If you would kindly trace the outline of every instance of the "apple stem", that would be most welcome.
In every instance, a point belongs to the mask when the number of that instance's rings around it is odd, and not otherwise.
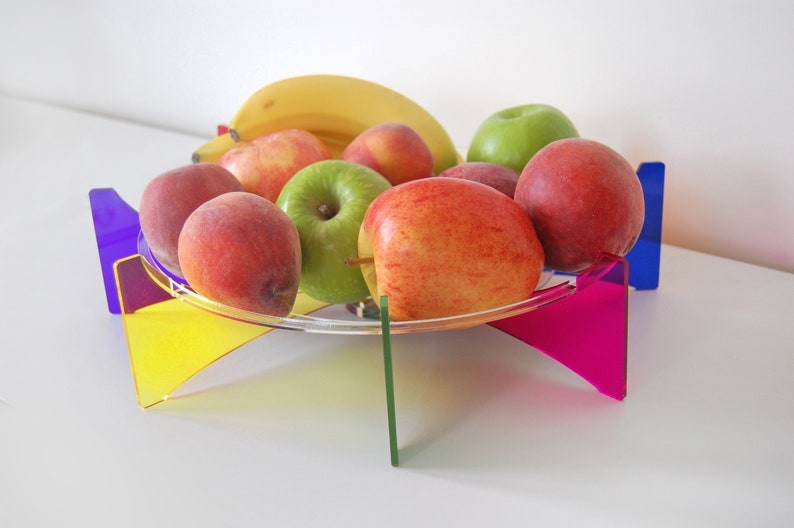
[[[319,213],[326,219],[330,219],[334,217],[337,212],[331,207],[323,202],[318,208]]]
[[[355,267],[360,266],[364,264],[370,264],[374,263],[374,258],[372,255],[367,257],[351,257],[345,258],[345,262],[346,266],[351,267]]]

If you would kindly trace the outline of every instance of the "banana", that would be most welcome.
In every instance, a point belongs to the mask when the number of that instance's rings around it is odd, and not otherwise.
[[[192,157],[193,163],[204,162],[210,162],[217,163],[225,152],[232,148],[243,145],[243,142],[236,142],[228,132],[216,136],[199,147],[193,152]]]
[[[319,74],[287,78],[265,86],[254,93],[243,103],[229,123],[229,135],[231,139],[245,142],[267,133],[286,128],[300,128],[312,132],[324,142],[333,156],[338,157],[347,144],[369,127],[385,122],[400,122],[412,127],[427,143],[434,157],[436,174],[459,162],[460,157],[449,135],[436,119],[423,108],[402,94],[378,84],[353,77]]]

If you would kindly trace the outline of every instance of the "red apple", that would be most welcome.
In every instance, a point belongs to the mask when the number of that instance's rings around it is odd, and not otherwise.
[[[434,175],[434,160],[431,150],[425,141],[413,128],[401,123],[387,122],[368,128],[352,140],[342,153],[341,160],[362,164],[380,173],[393,185]]]
[[[545,251],[547,267],[564,272],[579,272],[591,265],[601,252],[623,256],[632,248],[638,238],[644,222],[644,199],[641,184],[631,165],[619,154],[610,147],[589,139],[571,138],[556,141],[541,149],[528,163],[521,174],[516,189],[515,200],[529,213]]]
[[[295,302],[299,286],[301,263],[301,248],[297,229],[287,215],[273,203],[257,195],[242,191],[224,194],[201,205],[189,216],[180,234],[178,252],[185,279],[196,292],[209,299],[240,309],[275,316],[285,316],[289,314]]]
[[[358,249],[363,274],[371,294],[376,300],[385,295],[388,299],[390,315],[394,320],[430,319],[477,312],[521,301],[530,297],[538,284],[544,260],[543,250],[528,215],[516,202],[497,190],[479,183],[457,178],[433,177],[404,183],[386,190],[370,204],[360,230]],[[373,257],[371,264],[366,262],[366,257]]]
[[[190,214],[203,203],[223,193],[242,190],[242,186],[234,176],[224,168],[212,163],[196,163],[167,171],[152,179],[145,188],[140,201],[139,216],[141,230],[153,255],[163,267],[173,274],[183,277],[178,260],[178,238],[183,225]]]
[[[328,148],[317,136],[305,130],[299,129],[284,129],[261,136],[251,141],[229,150],[220,159],[218,164],[226,168],[238,178],[244,190],[259,195],[274,203],[287,181],[299,170],[315,162],[332,158]]]
[[[512,168],[499,164],[488,162],[473,161],[459,164],[449,168],[440,173],[438,176],[460,178],[480,182],[502,192],[513,199],[516,186],[519,176],[519,172]]]

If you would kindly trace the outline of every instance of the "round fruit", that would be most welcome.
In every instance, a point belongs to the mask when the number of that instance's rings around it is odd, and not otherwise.
[[[588,139],[572,138],[553,142],[538,152],[529,162],[521,174],[516,188],[515,199],[529,214],[545,250],[547,267],[564,272],[579,272],[591,265],[600,253],[608,253],[622,257],[632,248],[639,236],[644,220],[644,197],[640,182],[634,170],[622,156],[606,145]]]
[[[426,142],[413,128],[401,123],[387,122],[368,128],[351,141],[341,155],[341,159],[367,166],[381,174],[393,185],[434,175],[434,160],[432,152]]]
[[[519,176],[519,172],[509,167],[503,165],[487,162],[479,162],[473,161],[459,164],[449,168],[440,173],[438,176],[458,178],[474,181],[487,185],[501,192],[513,199],[516,186]]]
[[[171,170],[159,175],[150,181],[145,188],[140,202],[139,215],[141,230],[153,255],[164,268],[176,276],[183,277],[178,258],[178,241],[180,232],[188,216],[198,207],[205,202],[224,193],[243,190],[240,182],[225,168],[213,163],[196,163]]]
[[[467,161],[486,161],[507,166],[521,172],[529,160],[544,146],[556,140],[579,136],[578,132],[569,118],[557,108],[544,104],[528,104],[505,109],[493,114],[484,120],[475,132],[467,154]]]
[[[356,256],[358,232],[365,213],[372,200],[392,185],[383,176],[366,166],[341,160],[328,160],[313,164],[299,171],[284,187],[276,203],[293,221],[299,231],[303,262],[301,276],[301,290],[315,299],[330,303],[351,303],[360,301],[368,296],[368,290],[360,270],[346,265],[345,259]]]
[[[480,183],[458,178],[434,177],[407,182],[389,189],[376,198],[367,210],[359,235],[358,252],[362,271],[373,298],[387,297],[390,317],[395,320],[433,319],[482,311],[518,302],[530,297],[537,286],[544,262],[543,249],[528,215],[516,202],[497,190]]]
[[[300,277],[301,259],[300,242],[297,230],[287,215],[271,202],[257,195],[242,191],[223,194],[202,204],[187,219],[180,235],[178,250],[180,263],[186,280],[197,293],[212,300],[240,309],[275,316],[289,315],[297,296]]]
[[[303,129],[283,129],[263,135],[228,151],[221,157],[218,163],[234,174],[241,183],[244,190],[262,196],[274,203],[284,185],[297,171],[315,162],[332,158],[326,146],[317,136]]]

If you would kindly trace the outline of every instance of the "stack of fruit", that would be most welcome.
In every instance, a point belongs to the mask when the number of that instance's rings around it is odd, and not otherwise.
[[[161,174],[147,184],[140,206],[141,228],[153,255],[164,268],[185,280],[196,293],[234,308],[281,317],[290,314],[299,290],[325,303],[353,303],[386,295],[393,320],[430,319],[472,313],[519,302],[533,295],[543,268],[576,273],[590,266],[601,252],[624,256],[637,240],[645,217],[641,183],[629,163],[610,147],[581,137],[569,118],[548,105],[530,104],[497,112],[485,119],[474,135],[465,161],[461,159],[444,128],[426,111],[407,98],[383,86],[348,77],[322,75],[287,79],[264,87],[249,98],[229,123],[229,130],[198,148],[191,164]]]

